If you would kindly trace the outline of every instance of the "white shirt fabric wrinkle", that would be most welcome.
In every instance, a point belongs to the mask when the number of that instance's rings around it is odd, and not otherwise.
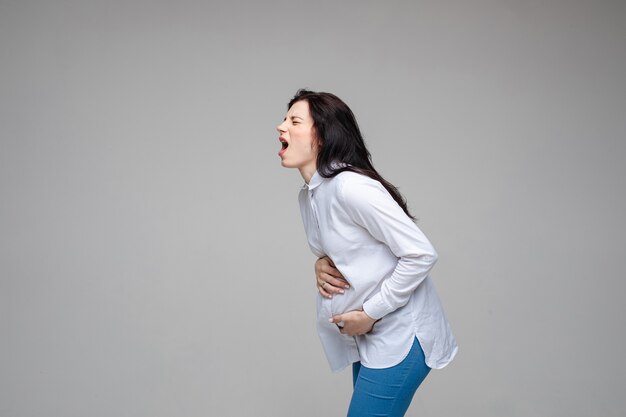
[[[316,172],[299,193],[300,209],[309,246],[316,257],[328,256],[350,284],[346,292],[329,299],[317,294],[318,333],[332,372],[337,372],[357,361],[370,368],[387,368],[400,363],[407,355],[416,336],[426,356],[426,364],[433,369],[444,368],[454,357],[458,349],[441,304],[430,278],[430,272],[437,259],[437,253],[426,237],[379,182],[361,174],[345,171],[330,179],[323,178]],[[378,320],[369,334],[353,337],[341,334],[336,325],[328,322],[330,316],[360,309],[371,317]]]

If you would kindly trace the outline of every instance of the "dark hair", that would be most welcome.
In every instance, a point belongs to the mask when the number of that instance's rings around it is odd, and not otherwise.
[[[308,102],[318,144],[317,169],[319,175],[325,178],[331,178],[345,171],[349,171],[364,175],[380,182],[409,217],[414,220],[407,207],[406,201],[395,186],[384,179],[375,169],[354,115],[350,108],[338,97],[330,93],[309,91],[301,88],[288,104],[288,110],[295,103],[303,100]],[[334,165],[337,161],[349,165],[345,166]]]

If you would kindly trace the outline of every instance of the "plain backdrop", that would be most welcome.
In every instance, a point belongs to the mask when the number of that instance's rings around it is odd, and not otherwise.
[[[280,167],[276,126],[283,119],[289,98],[301,87],[336,93],[353,108],[380,173],[400,188],[441,257],[432,274],[461,348],[455,361],[442,371],[433,371],[416,396],[407,416],[622,416],[626,407],[624,236],[626,232],[626,2],[614,0],[290,1],[0,0],[0,417],[344,416],[351,394],[350,373],[330,374],[314,329],[314,258],[307,246],[295,197],[302,183],[298,172]]]

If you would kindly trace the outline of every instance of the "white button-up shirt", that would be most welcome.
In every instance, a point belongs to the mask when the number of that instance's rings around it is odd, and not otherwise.
[[[318,293],[317,306],[318,315],[317,328],[331,370],[336,372],[357,361],[370,368],[387,368],[400,363],[409,352],[415,337],[419,340],[429,367],[436,369],[443,368],[452,360],[457,351],[457,345],[428,273],[438,258],[436,252],[425,236],[380,183],[366,176],[351,172],[343,172],[330,179],[323,178],[316,172],[308,184],[304,185],[299,195],[299,203],[309,245],[316,257],[328,256],[350,284],[350,288],[328,300]],[[341,334],[337,326],[327,321],[331,316],[361,309],[369,316],[378,320],[369,334],[354,337]]]

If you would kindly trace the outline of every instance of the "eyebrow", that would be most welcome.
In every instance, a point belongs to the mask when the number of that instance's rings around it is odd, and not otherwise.
[[[297,115],[294,115],[290,116],[291,121],[292,120],[296,118],[298,118],[304,121],[305,120],[304,117]],[[284,116],[286,117],[282,120],[287,120],[287,116]]]

